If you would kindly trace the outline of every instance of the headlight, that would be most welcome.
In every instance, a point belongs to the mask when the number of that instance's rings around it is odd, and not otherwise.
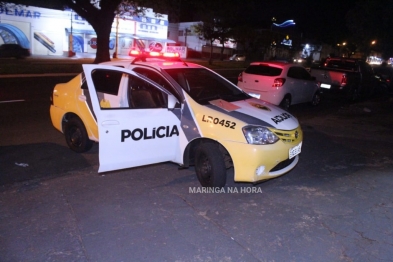
[[[279,140],[279,138],[272,132],[268,129],[264,127],[260,126],[244,126],[242,130],[248,143],[251,144],[262,145],[269,144],[273,144]]]

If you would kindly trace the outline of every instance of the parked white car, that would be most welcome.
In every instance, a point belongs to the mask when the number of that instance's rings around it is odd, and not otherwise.
[[[321,93],[319,84],[314,77],[312,77],[306,68],[298,64],[279,62],[276,61],[272,62],[253,62],[239,75],[237,85],[250,95],[257,98],[282,107],[287,110],[291,105],[308,102],[315,106],[319,104],[321,99]]]

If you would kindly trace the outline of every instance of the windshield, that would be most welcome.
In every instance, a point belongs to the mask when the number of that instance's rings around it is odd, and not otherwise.
[[[166,69],[165,71],[199,104],[207,104],[210,100],[221,99],[230,102],[242,100],[250,98],[250,96],[241,90],[237,88],[234,84],[226,80],[217,74],[203,68],[178,68],[176,69]]]

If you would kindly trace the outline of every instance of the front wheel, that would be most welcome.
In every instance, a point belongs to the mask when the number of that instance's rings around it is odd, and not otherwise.
[[[90,140],[87,133],[86,129],[83,123],[79,118],[73,117],[73,118],[69,119],[67,123],[65,125],[65,132],[64,130],[65,137],[67,144],[71,150],[76,151],[74,152],[82,153],[87,151],[90,150],[93,145],[93,141]]]
[[[196,174],[200,183],[204,187],[224,187],[226,183],[226,170],[225,163],[223,155],[220,151],[217,144],[209,142],[200,144],[196,150],[196,154],[195,165]]]

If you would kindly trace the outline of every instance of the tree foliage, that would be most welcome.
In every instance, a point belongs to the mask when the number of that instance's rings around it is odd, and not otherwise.
[[[352,34],[353,40],[361,51],[367,54],[373,49],[382,52],[386,58],[393,56],[393,51],[391,47],[391,41],[393,38],[393,21],[391,18],[391,10],[393,10],[393,1],[382,1],[384,2],[369,0],[361,0],[349,11],[346,17],[346,23]],[[376,41],[374,45],[371,45],[372,41]]]

